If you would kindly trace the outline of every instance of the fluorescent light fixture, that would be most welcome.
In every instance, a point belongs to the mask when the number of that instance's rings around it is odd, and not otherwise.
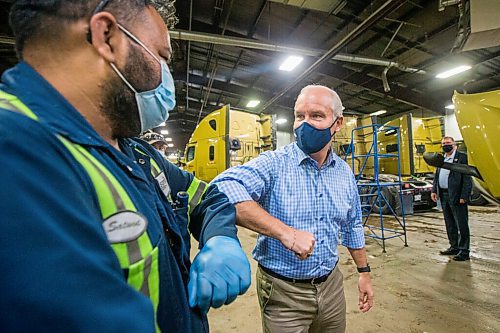
[[[472,68],[472,66],[466,65],[462,65],[446,71],[438,74],[437,76],[436,74],[436,78],[444,79],[450,77],[468,70]]]
[[[172,138],[168,137],[164,139],[166,140],[164,141],[168,142],[172,142],[173,141]]]
[[[376,116],[381,115],[387,113],[387,111],[385,110],[381,110],[368,114],[371,116]]]
[[[169,143],[168,145],[167,143],[167,147],[171,148],[175,146],[174,145],[173,143]]]
[[[252,108],[258,106],[260,104],[260,100],[250,100],[247,104],[246,106]]]
[[[299,56],[289,56],[281,65],[279,68],[280,70],[285,71],[291,71],[298,65],[303,61],[303,57]]]
[[[280,118],[276,120],[276,124],[283,124],[287,122],[287,119],[284,118]]]
[[[159,132],[163,135],[167,135],[169,133],[168,130],[164,129]]]
[[[445,106],[445,108],[450,110],[454,110],[455,108],[454,104],[449,104]]]

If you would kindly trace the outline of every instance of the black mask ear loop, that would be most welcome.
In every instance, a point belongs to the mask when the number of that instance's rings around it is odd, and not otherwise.
[[[329,128],[330,129],[334,126],[340,117],[338,116]],[[333,138],[335,136],[336,132],[336,130],[332,135],[331,133],[331,138]]]
[[[92,44],[92,35],[90,30],[90,26],[89,29],[86,35],[86,39],[89,44]]]

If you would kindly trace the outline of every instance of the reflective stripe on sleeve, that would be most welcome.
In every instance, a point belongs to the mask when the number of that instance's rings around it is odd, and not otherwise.
[[[195,177],[194,177],[189,187],[187,192],[189,196],[189,213],[191,213],[196,207],[200,202],[202,196],[206,190],[208,186],[206,182],[200,180]]]

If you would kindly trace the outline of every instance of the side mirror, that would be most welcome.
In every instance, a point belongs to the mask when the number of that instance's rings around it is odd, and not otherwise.
[[[444,162],[444,155],[437,153],[424,153],[423,157],[425,161],[428,165],[449,170],[467,175],[473,176],[479,179],[483,180],[483,179],[479,171],[476,167],[465,164],[461,164],[455,163]]]
[[[427,164],[431,166],[440,168],[443,166],[444,160],[444,156],[441,154],[433,152],[425,152],[423,155],[424,160]]]
[[[425,145],[423,144],[415,144],[416,149],[416,153],[418,154],[422,154],[425,153],[426,149],[425,150]]]
[[[229,149],[234,151],[242,149],[241,148],[241,143],[239,139],[237,138],[229,138],[229,145],[230,143]]]

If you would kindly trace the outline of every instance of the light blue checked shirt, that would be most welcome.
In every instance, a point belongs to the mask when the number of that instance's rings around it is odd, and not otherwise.
[[[263,153],[258,157],[243,165],[230,168],[213,180],[220,190],[226,194],[232,203],[237,203],[252,200],[256,201],[269,213],[286,224],[297,229],[311,232],[315,235],[316,241],[312,256],[305,260],[300,260],[294,253],[283,246],[280,241],[260,234],[252,256],[262,265],[283,276],[299,279],[315,278],[325,275],[334,268],[338,260],[337,247],[340,233],[342,246],[356,249],[363,248],[365,243],[360,202],[357,186],[352,171],[344,161],[331,151],[320,170],[317,162],[300,150],[295,142],[280,149]]]

